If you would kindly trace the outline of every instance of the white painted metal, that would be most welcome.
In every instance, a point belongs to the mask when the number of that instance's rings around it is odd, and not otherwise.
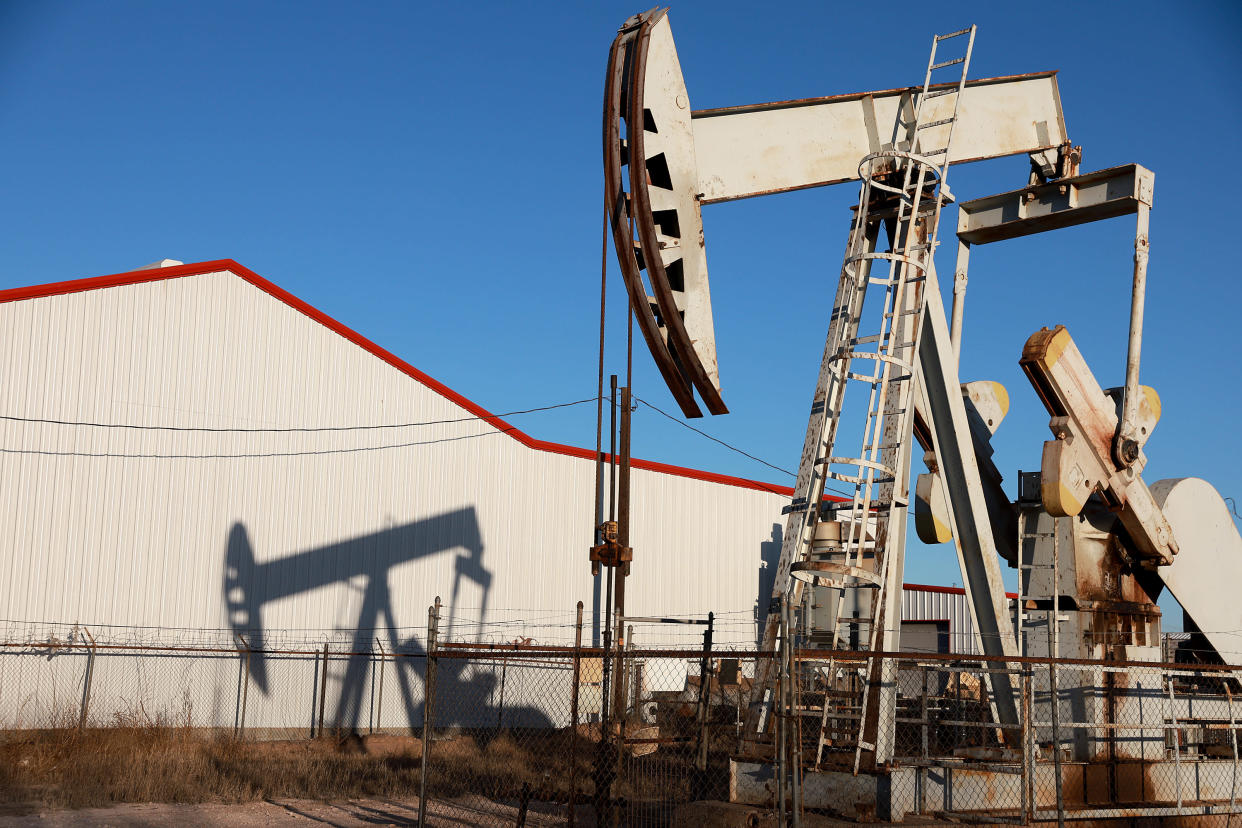
[[[591,460],[531,449],[417,379],[237,276],[222,272],[0,304],[0,347],[6,355],[0,386],[0,414],[30,418],[187,427],[312,427],[438,421],[439,425],[354,432],[237,434],[100,428],[0,421],[0,502],[9,518],[0,546],[6,572],[0,595],[5,619],[58,622],[121,625],[228,629],[223,575],[231,541],[248,545],[257,564],[251,593],[279,596],[261,605],[263,627],[303,639],[367,623],[363,605],[370,579],[387,578],[389,603],[373,624],[417,629],[433,596],[444,595],[449,623],[514,621],[502,630],[548,643],[571,642],[574,601],[591,603],[593,587],[586,561],[593,469]],[[636,468],[633,473],[635,562],[629,606],[636,615],[720,613],[717,641],[753,644],[762,548],[777,530],[783,495]],[[262,565],[326,547],[313,572]],[[434,538],[401,531],[421,520],[436,528]],[[662,630],[644,630],[644,643],[661,643]]]
[[[227,649],[218,656],[150,657],[99,651],[90,708],[103,718],[141,699],[151,711],[178,713],[187,699],[199,724],[233,726],[240,660],[232,653],[225,571],[230,549],[242,540],[254,556],[253,576],[239,585],[255,602],[268,646],[330,641],[335,654],[379,636],[385,649],[419,650],[426,607],[441,594],[448,637],[507,641],[519,635],[548,645],[573,642],[574,601],[593,598],[586,553],[593,471],[591,460],[532,448],[482,420],[412,369],[401,368],[236,274],[218,272],[0,303],[0,414],[10,417],[153,426],[236,428],[316,427],[438,421],[437,425],[358,432],[254,433],[109,429],[0,420],[0,502],[10,518],[1,537],[3,632],[44,640],[78,622],[88,624],[101,642],[211,643]],[[635,467],[633,474],[635,564],[628,603],[635,615],[716,615],[716,641],[753,647],[761,559],[773,560],[780,542],[782,495]],[[85,656],[77,650],[46,658],[0,654],[0,726],[37,726],[58,712],[57,701],[80,696]],[[328,668],[328,720],[339,706],[378,729],[408,727],[422,682],[389,660],[350,678],[351,659],[334,654]],[[249,687],[245,720],[254,734],[305,734],[315,719],[316,656],[268,657],[263,685]],[[949,615],[954,641],[961,640],[963,598],[908,591],[907,612]],[[639,625],[639,644],[685,643],[699,631],[679,625]],[[458,692],[486,695],[495,675],[481,667],[458,675]],[[368,589],[378,577],[388,585],[383,612],[365,621]],[[357,709],[383,674],[382,710]]]
[[[893,145],[890,130],[918,88],[888,90],[694,112],[693,123],[702,202],[709,203],[857,180],[859,158]],[[957,118],[950,164],[1056,148],[1068,140],[1061,108],[1055,73],[1047,72],[969,82]],[[925,124],[951,117],[956,95],[930,99],[923,114]],[[945,144],[941,134],[922,135],[924,146]],[[908,144],[899,139],[896,149],[908,149]]]
[[[1152,495],[1178,540],[1179,552],[1168,566],[1159,567],[1155,572],[1227,664],[1236,664],[1242,657],[1242,601],[1237,600],[1237,585],[1242,582],[1242,540],[1226,503],[1211,484],[1197,477],[1155,481],[1150,487]]]
[[[689,101],[668,18],[663,15],[651,28],[647,46],[643,104],[656,130],[644,129],[643,141],[646,158],[662,157],[668,169],[671,189],[648,182],[652,212],[665,220],[656,222],[659,251],[645,251],[646,256],[658,255],[667,271],[680,266],[681,285],[672,284],[673,294],[696,356],[717,392],[720,388],[698,186],[695,142]],[[666,218],[675,212],[676,221]]]

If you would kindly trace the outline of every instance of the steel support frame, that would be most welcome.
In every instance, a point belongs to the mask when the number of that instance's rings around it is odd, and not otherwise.
[[[951,530],[978,642],[983,653],[993,656],[1017,657],[1017,642],[1011,625],[1000,565],[960,384],[958,369],[934,266],[927,271],[925,320],[919,350],[919,364],[928,407],[927,418],[939,471],[944,484]],[[1018,704],[1009,673],[988,673],[989,695],[998,724],[1019,725]],[[1003,731],[1008,741],[1014,731],[1007,729]]]
[[[1134,163],[1053,181],[1049,183],[969,201],[960,205],[958,225],[959,246],[954,285],[951,336],[955,355],[959,353],[970,247],[1130,214],[1136,215],[1125,385],[1121,416],[1113,446],[1113,458],[1122,470],[1135,464],[1146,436],[1142,434],[1139,413],[1139,374],[1149,246],[1149,218],[1154,199],[1154,173]]]

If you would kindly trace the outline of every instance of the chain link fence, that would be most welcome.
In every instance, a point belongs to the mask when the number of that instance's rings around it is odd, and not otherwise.
[[[398,794],[420,803],[426,824],[663,826],[714,820],[704,803],[733,803],[757,813],[816,814],[852,820],[942,819],[1026,824],[1148,818],[1227,824],[1239,810],[1238,696],[1242,668],[1206,664],[991,658],[974,655],[798,650],[782,661],[775,654],[714,647],[626,649],[440,639],[433,614],[424,646],[357,648],[355,633],[332,640],[260,648],[203,637],[177,645],[106,641],[79,627],[0,647],[0,727],[4,739],[33,732],[105,729],[141,724],[194,729],[231,743],[259,745],[330,737],[397,770]],[[757,676],[789,679],[756,693]]]
[[[1093,661],[1068,659],[962,657],[945,654],[872,654],[837,651],[800,651],[790,663],[791,690],[775,710],[787,746],[782,754],[787,771],[775,781],[778,808],[827,813],[854,820],[933,818],[957,821],[1026,824],[1049,822],[1086,824],[1113,819],[1195,820],[1194,824],[1226,824],[1241,811],[1237,727],[1242,705],[1235,704],[1242,669],[1223,665]]]

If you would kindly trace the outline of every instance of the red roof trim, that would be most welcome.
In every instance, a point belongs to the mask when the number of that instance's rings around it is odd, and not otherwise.
[[[594,450],[535,439],[464,397],[365,337],[231,259],[223,259],[196,263],[152,268],[110,275],[0,291],[0,303],[53,296],[224,271],[230,272],[323,325],[522,443],[531,449],[591,460],[596,456]],[[634,468],[792,497],[792,487],[772,484],[652,461],[632,459]]]
[[[957,587],[950,587],[934,585],[926,585],[920,584],[906,583],[902,585],[905,590],[912,591],[959,595],[965,595],[965,588]],[[1006,598],[1017,599],[1016,593],[1006,592]]]

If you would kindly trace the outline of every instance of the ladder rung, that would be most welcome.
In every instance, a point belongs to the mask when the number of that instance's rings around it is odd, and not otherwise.
[[[958,37],[970,33],[970,27],[947,34],[941,35],[936,35],[934,39],[938,42]]]
[[[934,70],[957,64],[964,63],[966,59],[964,56],[959,58],[953,59],[932,65],[930,70]]]
[[[945,89],[926,92],[925,98],[932,98],[950,94],[954,94],[958,92],[958,90],[956,86]]]
[[[931,156],[943,155],[947,153],[947,149],[938,149],[936,150],[920,151],[919,154],[921,155],[930,157]]]
[[[952,118],[948,118],[936,121],[925,124],[921,124],[916,127],[917,130],[921,130],[952,123],[954,119]]]

